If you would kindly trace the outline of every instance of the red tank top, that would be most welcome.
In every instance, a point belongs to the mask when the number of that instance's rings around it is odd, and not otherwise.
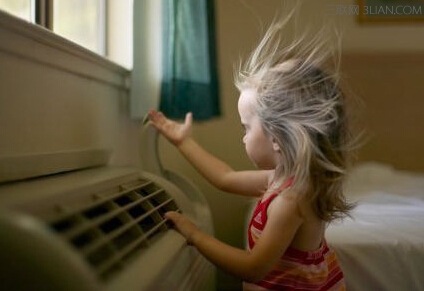
[[[285,253],[279,260],[275,268],[260,281],[255,283],[243,283],[245,290],[315,290],[319,291],[338,290],[345,290],[345,285],[343,273],[340,267],[335,252],[328,247],[324,239],[321,247],[315,251],[304,251],[291,247],[288,248]],[[292,179],[288,179],[283,185],[264,200],[259,201],[253,213],[249,224],[248,233],[248,250],[252,250],[256,242],[259,238],[267,222],[267,210],[269,205],[278,194],[292,185]]]
[[[282,191],[286,189],[291,186],[293,182],[293,178],[290,178],[287,180],[268,197],[264,200],[260,200],[257,205],[253,213],[249,224],[248,231],[248,241],[249,249],[252,249],[254,245],[257,238],[252,237],[252,227],[262,232],[267,220],[267,210],[269,205],[276,196]]]

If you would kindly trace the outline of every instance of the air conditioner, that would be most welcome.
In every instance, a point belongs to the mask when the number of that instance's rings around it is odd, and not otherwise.
[[[209,208],[204,197],[196,187],[178,174],[163,169],[157,159],[157,136],[143,141],[143,169],[102,166],[0,184],[0,290],[7,290],[147,290],[214,290],[214,267],[201,256],[194,247],[188,246],[184,238],[170,226],[162,215],[169,210],[180,211],[188,216],[207,232],[212,233],[212,222]]]

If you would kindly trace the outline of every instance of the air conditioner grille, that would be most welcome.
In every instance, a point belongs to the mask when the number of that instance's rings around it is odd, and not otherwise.
[[[82,205],[72,208],[56,205],[56,209],[61,209],[55,217],[49,220],[50,227],[76,249],[93,268],[101,279],[107,280],[124,266],[136,252],[141,252],[147,248],[150,242],[155,235],[166,230],[168,225],[162,215],[168,211],[180,211],[175,201],[165,190],[154,183],[145,179],[139,179],[123,185],[116,185],[99,193],[96,193]]]

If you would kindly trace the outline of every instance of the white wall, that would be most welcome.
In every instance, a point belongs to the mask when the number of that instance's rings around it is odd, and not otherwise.
[[[138,140],[139,124],[128,118],[128,81],[129,71],[57,36],[46,30],[5,14],[0,13],[0,84],[0,161],[5,158],[26,155],[41,155],[55,153],[79,152],[94,150],[105,150],[111,152],[109,163],[116,165],[138,164]],[[66,164],[57,168],[69,169]],[[59,158],[58,163],[66,161]]]

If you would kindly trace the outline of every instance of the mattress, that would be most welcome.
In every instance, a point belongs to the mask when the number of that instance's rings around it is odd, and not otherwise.
[[[376,163],[366,163],[355,167],[349,176],[346,188],[347,199],[357,204],[350,218],[334,222],[329,225],[326,233],[328,244],[335,249],[346,278],[347,290],[424,290],[424,175],[420,174],[397,170],[388,165]]]

